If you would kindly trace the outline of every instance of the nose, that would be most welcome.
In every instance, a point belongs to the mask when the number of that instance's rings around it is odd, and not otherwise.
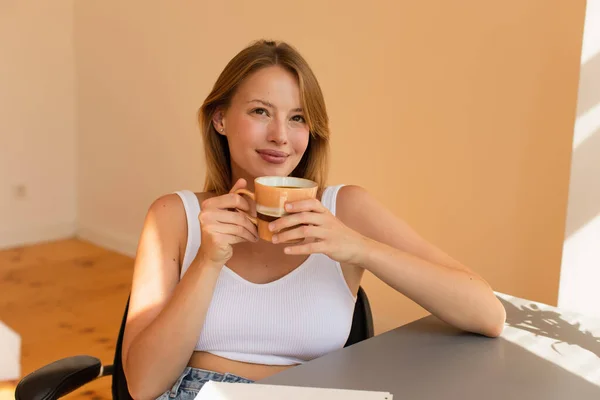
[[[268,132],[268,140],[277,144],[278,145],[282,145],[287,144],[288,140],[288,133],[287,129],[288,129],[285,119],[276,118],[278,119],[273,119],[269,125]]]

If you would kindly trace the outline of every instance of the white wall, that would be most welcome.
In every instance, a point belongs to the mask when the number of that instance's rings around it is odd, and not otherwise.
[[[558,306],[591,315],[600,316],[600,138],[600,0],[588,0],[586,14],[582,52],[577,112],[577,119],[574,130],[573,150],[565,238],[561,271]]]
[[[75,232],[76,206],[75,176],[76,172],[75,155],[76,138],[75,129],[73,22],[73,0],[48,1],[18,0],[1,0],[0,5],[0,248],[71,236]]]

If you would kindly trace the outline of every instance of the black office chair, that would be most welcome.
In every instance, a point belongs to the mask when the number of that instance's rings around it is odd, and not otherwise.
[[[128,299],[118,336],[113,364],[103,367],[100,360],[92,356],[82,355],[65,358],[47,365],[33,372],[22,379],[18,384],[15,391],[15,400],[55,400],[100,377],[107,376],[112,376],[112,396],[114,400],[131,400],[121,362],[121,350],[126,318],[129,304]],[[344,348],[374,336],[371,308],[367,296],[363,289],[359,286],[350,334]]]

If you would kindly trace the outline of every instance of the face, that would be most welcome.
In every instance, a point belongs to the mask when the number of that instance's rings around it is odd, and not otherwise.
[[[216,130],[227,137],[232,161],[233,183],[237,178],[244,177],[250,182],[256,177],[269,175],[288,176],[299,163],[308,145],[309,137],[309,129],[305,119],[300,100],[300,93],[296,76],[279,66],[271,66],[259,70],[246,78],[237,90],[228,109],[216,113],[213,122]]]

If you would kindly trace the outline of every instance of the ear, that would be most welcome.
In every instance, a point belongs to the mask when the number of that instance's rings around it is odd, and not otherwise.
[[[225,131],[225,122],[224,113],[222,109],[218,109],[213,115],[212,119],[212,123],[215,130],[220,134],[226,136]]]

